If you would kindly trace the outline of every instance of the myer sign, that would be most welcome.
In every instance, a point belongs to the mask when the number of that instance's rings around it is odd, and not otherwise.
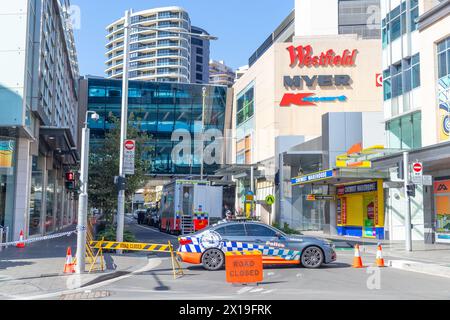
[[[348,67],[355,66],[357,51],[356,49],[350,50],[346,49],[342,51],[342,54],[336,52],[332,49],[327,50],[317,55],[313,55],[313,49],[311,45],[299,46],[296,47],[291,45],[287,49],[289,53],[291,67],[309,68],[314,67],[333,67],[337,66],[342,67]],[[305,86],[310,90],[315,90],[316,86],[328,88],[333,87],[339,88],[350,87],[352,83],[350,76],[339,74],[337,75],[314,75],[310,76],[306,75],[284,76],[283,80],[285,88],[289,90],[302,90]],[[319,102],[334,102],[338,103],[347,101],[347,97],[341,94],[332,96],[318,96],[313,92],[303,92],[299,93],[286,93],[281,100],[280,107],[290,107],[291,105],[302,106],[315,106]]]

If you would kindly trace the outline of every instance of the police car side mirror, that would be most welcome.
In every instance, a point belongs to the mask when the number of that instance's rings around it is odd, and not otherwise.
[[[276,236],[278,239],[282,239],[283,237],[281,233],[277,232],[276,235]]]

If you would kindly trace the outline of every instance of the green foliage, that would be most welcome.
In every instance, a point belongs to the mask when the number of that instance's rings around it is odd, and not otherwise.
[[[105,239],[103,240],[107,241],[116,241],[116,229],[110,226],[105,229],[97,234],[96,239],[99,240]],[[126,242],[137,242],[137,240],[133,233],[127,230],[124,231],[123,241]]]
[[[118,175],[119,171],[120,151],[120,120],[114,117],[110,117],[106,120],[112,124],[112,129],[106,132],[105,138],[100,145],[93,147],[90,153],[89,166],[89,206],[102,209],[105,214],[108,221],[112,223],[112,213],[117,207],[117,189],[114,183],[114,177]],[[131,176],[127,176],[127,182],[126,199],[130,199],[137,189],[143,187],[145,180],[145,174],[150,166],[150,153],[153,149],[148,144],[151,140],[151,136],[143,130],[140,130],[140,120],[130,119],[126,138],[136,140],[135,174]]]
[[[282,228],[279,223],[275,222],[271,225],[274,227],[282,231],[287,234],[300,234],[300,232],[296,230],[289,227],[289,224],[285,222]]]

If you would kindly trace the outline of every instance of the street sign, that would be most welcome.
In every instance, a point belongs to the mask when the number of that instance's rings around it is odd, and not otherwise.
[[[414,164],[413,162],[412,169],[413,169],[412,174],[415,176],[422,176],[423,172],[423,166],[421,162],[415,162]]]
[[[266,204],[269,205],[273,205],[275,201],[275,197],[272,195],[268,195],[265,199]]]
[[[426,186],[432,186],[433,182],[432,184],[432,176],[430,175],[423,175],[423,185]]]
[[[125,140],[124,145],[124,159],[123,170],[124,174],[133,175],[135,172],[135,150],[136,146],[134,140]]]

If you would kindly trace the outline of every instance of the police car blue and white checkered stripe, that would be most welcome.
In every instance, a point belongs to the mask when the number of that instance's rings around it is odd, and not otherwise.
[[[300,251],[284,249],[275,248],[268,246],[259,245],[248,243],[239,242],[231,241],[222,242],[222,249],[224,252],[233,251],[250,251],[257,250],[262,252],[263,256],[273,256],[280,257],[287,260],[291,260],[298,259],[300,255]],[[199,239],[194,237],[186,237],[186,239],[191,240],[193,244],[182,245],[179,249],[180,252],[197,253],[201,253],[205,250],[200,246]]]

